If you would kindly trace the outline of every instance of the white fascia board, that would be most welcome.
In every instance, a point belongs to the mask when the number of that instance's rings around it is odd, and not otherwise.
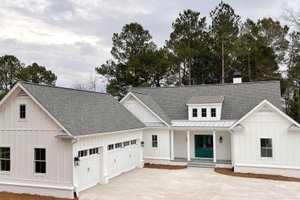
[[[11,87],[11,90],[4,96],[0,102],[0,106],[7,100],[16,89],[17,88],[20,86],[20,83],[18,83],[14,85],[12,89]]]
[[[219,106],[223,104],[221,103],[202,103],[200,104],[185,104],[188,106],[203,106],[201,105],[206,106]]]
[[[300,127],[300,124],[294,120],[286,114],[276,107],[271,103],[267,100],[266,99],[261,102],[245,115],[239,120],[230,127],[230,129],[234,129],[234,127],[243,121],[258,110],[260,108],[264,105],[266,105],[268,106],[273,110],[286,119],[297,126],[298,127]]]
[[[41,105],[29,92],[19,83],[18,82],[18,87],[20,87],[37,105],[53,120],[54,120],[57,125],[65,131],[68,135],[69,136],[73,137],[73,136],[59,121],[53,116],[52,115],[49,111],[48,113],[48,110]]]
[[[135,131],[144,130],[148,128],[146,127],[144,128],[130,129],[118,131],[109,132],[97,133],[91,134],[81,135],[73,136],[73,138],[78,138],[93,137],[105,135],[118,134],[118,133],[131,132]]]
[[[132,96],[133,97],[140,103],[148,110],[160,120],[168,127],[169,127],[171,126],[167,123],[160,117],[154,112],[145,104],[137,97],[131,92],[129,92],[120,102],[120,103],[124,102],[128,97],[129,99],[129,96]]]

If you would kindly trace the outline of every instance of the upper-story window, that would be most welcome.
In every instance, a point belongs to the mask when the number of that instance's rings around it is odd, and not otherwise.
[[[202,117],[207,117],[207,109],[206,108],[202,108],[201,111],[202,116],[201,114]]]
[[[216,108],[211,108],[211,117],[216,117]]]
[[[270,138],[261,138],[261,157],[273,157],[272,144],[272,139]]]
[[[198,117],[198,109],[197,108],[193,108],[192,111],[192,116],[194,117]]]
[[[26,119],[26,105],[25,104],[21,104],[20,107],[20,119]]]
[[[152,135],[152,147],[156,147],[154,148],[158,147],[158,139],[157,135]]]

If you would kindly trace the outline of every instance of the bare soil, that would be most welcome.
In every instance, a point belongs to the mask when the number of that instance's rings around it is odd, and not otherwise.
[[[300,178],[286,177],[287,176],[273,175],[261,174],[247,173],[243,173],[235,172],[231,169],[225,168],[215,168],[215,172],[226,175],[241,177],[252,178],[266,179],[271,180],[287,181],[294,182],[300,182]]]
[[[161,169],[176,170],[183,169],[187,168],[187,166],[175,165],[169,165],[155,164],[145,163],[144,166],[144,168],[148,168]]]
[[[71,199],[63,198],[58,198],[46,196],[35,195],[25,194],[20,194],[4,192],[0,192],[0,200],[69,200]],[[76,200],[80,200],[78,199],[73,199]]]

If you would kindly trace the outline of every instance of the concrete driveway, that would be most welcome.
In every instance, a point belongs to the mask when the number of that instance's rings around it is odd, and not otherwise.
[[[231,199],[240,200],[293,200],[300,199],[300,183],[292,182],[274,181],[258,179],[234,177],[219,174],[214,172],[213,169],[195,168],[191,168],[179,170],[149,169],[143,169],[137,169],[113,179],[106,185],[100,185],[83,192],[80,196],[80,200],[202,200],[200,199],[207,200],[211,199],[216,200],[227,200]]]

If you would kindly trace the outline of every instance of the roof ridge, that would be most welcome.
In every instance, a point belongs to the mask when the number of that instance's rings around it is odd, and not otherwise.
[[[38,86],[45,87],[50,87],[60,89],[71,90],[81,92],[85,92],[99,94],[103,94],[110,95],[110,94],[102,92],[92,91],[85,90],[72,88],[65,87],[52,85],[46,84],[41,84],[29,82],[20,80],[20,81],[17,82],[19,83],[23,83],[25,84]]]
[[[218,86],[224,86],[231,85],[236,86],[250,84],[268,83],[276,82],[280,82],[280,80],[271,80],[267,81],[254,81],[250,82],[234,83],[222,83],[224,84],[219,83],[207,84],[194,85],[190,85],[174,86],[158,87],[133,87],[133,90],[131,91],[134,91],[134,89],[139,89],[137,90],[144,89],[157,89],[162,88],[160,89],[167,88],[165,89],[169,88],[176,89],[174,88],[179,88],[196,87],[201,87]]]

